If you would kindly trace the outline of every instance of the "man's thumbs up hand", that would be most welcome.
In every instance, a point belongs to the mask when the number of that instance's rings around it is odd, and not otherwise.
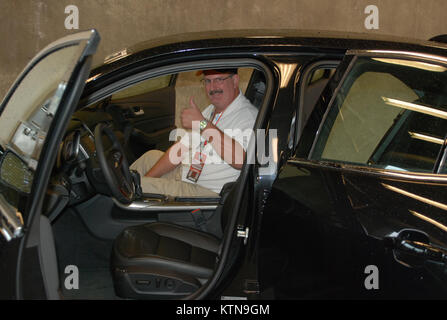
[[[195,103],[193,97],[190,97],[190,107],[188,108],[183,109],[182,113],[181,114],[181,118],[182,126],[186,129],[192,129],[192,125],[193,121],[198,121],[204,120],[204,118],[200,110]]]
[[[200,111],[194,100],[194,98],[192,95],[190,98],[190,107],[196,109]]]

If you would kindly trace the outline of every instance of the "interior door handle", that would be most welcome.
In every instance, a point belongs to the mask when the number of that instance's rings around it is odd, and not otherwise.
[[[139,116],[144,115],[144,113],[145,113],[143,108],[138,106],[134,106],[136,107],[133,107],[133,111],[134,115]]]
[[[408,267],[421,267],[428,260],[443,263],[443,264],[447,263],[447,251],[443,248],[433,246],[430,242],[428,235],[422,231],[410,229],[405,229],[398,232],[397,236],[388,238],[388,243],[392,246],[394,257],[398,262]]]

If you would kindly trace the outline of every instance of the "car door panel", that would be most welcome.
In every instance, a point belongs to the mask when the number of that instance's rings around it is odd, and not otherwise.
[[[125,118],[134,125],[134,127],[141,130],[150,132],[158,129],[162,126],[157,124],[152,122],[152,126],[147,126],[150,121],[155,118],[174,117],[175,109],[175,91],[174,87],[169,86],[157,90],[131,97],[111,101],[111,104],[120,107]]]
[[[436,235],[437,242],[442,246],[447,247],[447,239],[442,229],[442,225],[447,224],[443,200],[446,196],[445,189],[440,187],[439,183],[426,183],[422,184],[417,181],[406,180],[395,178],[391,179],[387,177],[374,177],[369,174],[353,173],[344,173],[345,184],[348,196],[352,203],[352,207],[358,209],[358,219],[363,222],[362,224],[368,234],[379,237],[383,237],[388,235],[392,232],[408,227],[420,230],[431,230],[430,234]],[[427,212],[427,221],[417,214],[419,211],[421,215]],[[380,219],[371,219],[367,217],[376,215],[381,215]],[[436,221],[440,224],[430,223],[428,219]]]
[[[6,254],[12,248],[17,249],[17,254],[8,255],[8,259],[1,266],[0,274],[2,275],[0,291],[10,289],[8,298],[28,299],[59,298],[58,288],[57,265],[51,228],[47,218],[41,215],[43,197],[65,128],[78,102],[89,72],[91,56],[96,50],[99,40],[99,36],[95,29],[67,36],[51,44],[42,50],[27,66],[16,81],[0,106],[3,133],[1,140],[5,151],[1,163],[12,154],[18,161],[8,161],[9,168],[3,170],[0,192],[8,198],[7,202],[22,223],[28,227],[23,234],[14,233],[14,237],[4,245],[7,249],[1,253]],[[6,227],[2,216],[1,230],[3,235],[7,234],[10,226]],[[8,174],[11,170],[16,173],[7,180]],[[5,215],[5,206],[2,205],[2,215]],[[14,197],[7,196],[13,192]],[[27,130],[21,131],[24,126]]]
[[[272,202],[283,204],[280,208],[276,207],[274,217],[265,221],[272,233],[269,246],[276,246],[281,248],[284,272],[280,279],[275,279],[275,287],[278,295],[289,296],[294,292],[296,298],[440,298],[446,293],[444,284],[438,280],[443,277],[445,268],[440,267],[438,263],[425,260],[420,266],[409,268],[396,259],[396,248],[388,241],[393,232],[409,229],[430,231],[417,220],[403,219],[404,208],[408,208],[408,200],[405,206],[389,207],[390,199],[382,194],[379,186],[375,194],[372,190],[374,176],[367,179],[357,176],[357,180],[363,180],[368,188],[346,181],[354,177],[344,174],[340,169],[321,166],[292,159],[282,170],[272,189]],[[365,286],[365,268],[371,265],[376,266],[380,273],[379,290],[368,290]],[[368,194],[367,202],[357,196],[359,192],[363,195]],[[439,240],[430,238],[433,243],[439,244]],[[371,202],[370,197],[375,198],[375,202]],[[390,192],[389,197],[396,197]]]
[[[132,125],[131,138],[129,141],[129,146],[137,158],[147,151],[152,149],[165,150],[170,146],[169,136],[172,130],[175,129],[175,89],[172,85],[163,88],[126,98],[112,100],[109,108],[114,112],[118,111],[119,115],[116,116],[123,127],[128,124]]]
[[[354,273],[350,261],[354,255],[350,240],[346,242],[346,234],[351,233],[353,229],[359,229],[350,215],[339,215],[337,209],[345,213],[346,201],[342,201],[343,195],[333,191],[340,191],[340,182],[337,172],[326,171],[322,172],[313,167],[298,166],[292,162],[285,165],[274,183],[263,220],[266,232],[262,238],[269,236],[263,243],[264,250],[273,251],[281,253],[276,259],[280,265],[274,269],[282,270],[272,282],[278,297],[311,298],[346,297],[349,292],[346,287],[353,284],[348,280]],[[261,279],[275,272],[267,267],[261,274]]]

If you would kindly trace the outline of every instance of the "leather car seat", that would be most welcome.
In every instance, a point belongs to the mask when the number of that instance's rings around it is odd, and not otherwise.
[[[215,267],[221,244],[221,239],[208,233],[191,228],[163,222],[156,222],[126,228],[115,240],[112,252],[111,266],[114,283],[115,293],[121,298],[152,299],[178,299],[193,293],[211,277]],[[225,206],[227,198],[234,186],[234,182],[223,187],[219,204],[216,210],[216,214],[220,214],[222,226],[226,224],[227,218],[225,212],[231,212],[230,205]]]

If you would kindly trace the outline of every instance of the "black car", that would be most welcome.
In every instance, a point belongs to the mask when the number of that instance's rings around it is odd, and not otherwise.
[[[437,42],[321,32],[271,31],[229,31],[180,35],[140,44],[107,57],[101,66],[89,70],[99,39],[98,33],[92,30],[64,37],[41,51],[23,71],[0,106],[0,215],[0,299],[268,299],[447,298],[447,170],[447,46]],[[238,68],[244,95],[259,109],[245,164],[237,181],[225,185],[218,197],[175,197],[141,192],[139,175],[129,170],[129,164],[150,149],[166,150],[173,142],[173,129],[180,127],[179,111],[191,93],[202,107],[207,104],[197,73],[200,69]]]

